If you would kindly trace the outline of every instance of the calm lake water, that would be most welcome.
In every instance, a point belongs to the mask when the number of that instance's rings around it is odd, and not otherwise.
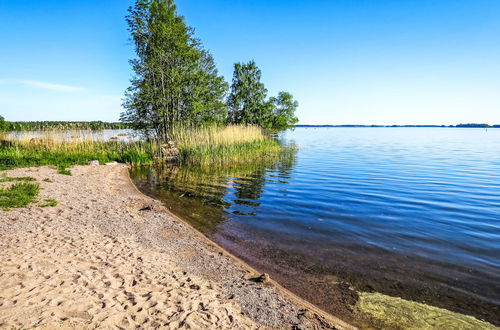
[[[145,168],[132,170],[132,178],[142,191],[165,202],[173,211],[212,239],[262,272],[267,272],[289,289],[334,314],[348,320],[353,318],[351,307],[358,299],[354,291],[376,291],[438,306],[500,324],[500,129],[418,128],[298,128],[280,135],[283,143],[299,147],[278,159],[235,168],[202,170],[189,168]]]

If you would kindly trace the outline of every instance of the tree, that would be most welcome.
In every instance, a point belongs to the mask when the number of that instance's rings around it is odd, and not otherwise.
[[[194,37],[194,30],[186,25],[183,17],[178,15],[173,0],[137,0],[135,7],[130,7],[127,21],[136,52],[137,57],[130,62],[134,72],[130,87],[126,90],[126,98],[123,104],[126,110],[121,115],[121,121],[132,124],[134,128],[141,129],[148,133],[152,131],[158,139],[167,140],[173,124],[183,124],[196,125],[224,120],[226,113],[225,98],[227,90],[227,85],[216,69],[213,58],[208,51],[204,50],[199,40]]]
[[[227,108],[225,100],[227,93],[228,86],[223,77],[218,75],[218,71],[212,56],[209,52],[201,49],[197,72],[192,83],[188,85],[184,91],[185,97],[192,100],[191,110],[186,113],[190,116],[186,118],[189,123],[195,124],[222,123],[226,120],[227,112]]]
[[[228,114],[228,122],[238,124],[255,124],[266,127],[265,122],[270,110],[270,105],[266,102],[267,90],[261,80],[261,71],[253,60],[247,63],[235,63],[231,91],[228,100],[229,113]]]
[[[295,116],[295,112],[298,106],[298,101],[293,100],[292,94],[285,92],[280,92],[277,97],[270,98],[270,101],[273,105],[273,113],[271,117],[271,125],[272,129],[277,130],[284,130],[297,123],[299,119]]]
[[[3,116],[0,115],[0,131],[4,131],[7,130],[7,124],[8,124],[5,120]]]
[[[294,100],[292,94],[285,92],[280,92],[277,97],[272,97],[266,100],[267,94],[267,90],[261,81],[261,71],[253,60],[247,63],[236,63],[234,66],[234,71],[231,90],[228,100],[229,113],[228,114],[228,122],[236,124],[253,124],[258,125],[268,130],[277,131],[283,130],[295,124],[298,120],[295,116],[295,112],[298,106],[298,102]]]

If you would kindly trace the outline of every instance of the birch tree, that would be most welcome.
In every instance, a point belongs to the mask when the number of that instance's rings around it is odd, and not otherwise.
[[[226,116],[226,107],[224,101],[227,91],[227,85],[223,78],[219,75],[212,56],[194,36],[194,30],[186,24],[184,18],[178,14],[173,0],[137,0],[134,6],[129,8],[129,14],[126,18],[137,56],[130,61],[134,73],[123,104],[125,109],[121,116],[121,121],[132,124],[136,129],[142,129],[149,135],[153,134],[162,141],[168,140],[170,129],[175,125],[195,125],[223,121]]]

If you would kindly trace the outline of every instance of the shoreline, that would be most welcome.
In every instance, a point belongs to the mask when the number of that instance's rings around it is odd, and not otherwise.
[[[260,275],[251,267],[216,244],[171,212],[162,203],[143,194],[131,181],[127,166],[119,164],[110,166],[76,166],[72,168],[73,176],[65,176],[48,167],[25,168],[3,171],[10,176],[33,176],[41,188],[41,198],[54,198],[60,202],[56,207],[44,208],[34,205],[27,208],[0,212],[0,247],[5,252],[1,258],[0,289],[0,327],[104,327],[118,325],[124,327],[139,325],[143,327],[202,327],[241,328],[288,328],[292,327],[354,329],[353,327],[300,298],[272,280],[265,284],[255,282],[254,278]],[[49,178],[53,183],[43,182]]]
[[[324,320],[338,329],[357,329],[356,327],[325,311],[287,289],[277,282],[272,277],[266,282],[273,286],[276,290],[284,295],[291,300],[295,304],[300,307],[307,309],[311,312],[315,313],[319,317],[324,319]],[[187,222],[176,215],[165,206],[164,207],[171,217],[189,226],[193,231],[193,235],[198,239],[218,250],[226,256],[234,261],[236,265],[244,269],[250,273],[246,276],[249,280],[263,275],[247,263],[219,245],[210,239]],[[156,201],[155,199],[141,192],[133,182],[129,174],[127,176],[131,186],[141,195],[149,199]]]
[[[401,267],[407,260],[396,258],[397,254],[391,254],[385,251],[364,249],[362,253],[354,246],[329,247],[323,250],[321,244],[317,244],[315,249],[308,249],[312,254],[300,255],[293,245],[293,237],[290,237],[289,245],[273,243],[273,237],[266,237],[266,231],[247,231],[246,222],[242,223],[232,218],[225,223],[219,208],[218,200],[221,196],[219,190],[213,195],[204,195],[204,186],[207,182],[203,179],[198,186],[188,179],[189,184],[183,185],[184,172],[173,174],[181,176],[180,183],[162,171],[133,169],[131,175],[134,185],[146,195],[164,202],[173,212],[208,238],[258,271],[267,273],[281,285],[296,295],[332,315],[361,328],[443,327],[486,328],[495,328],[495,306],[480,305],[468,298],[466,291],[461,295],[452,295],[452,289],[439,291],[432,278],[426,278],[420,274],[407,283],[398,270],[408,269],[411,264]],[[424,269],[437,266],[424,259],[419,265]],[[468,293],[484,294],[488,292],[488,286],[484,286],[477,291],[472,290]],[[376,260],[380,262],[378,268],[366,267],[366,262],[372,262]],[[460,268],[456,268],[457,282],[460,278]],[[349,258],[354,268],[347,268]],[[445,276],[453,275],[448,273],[441,273]],[[196,191],[192,187],[198,187],[200,191]],[[328,258],[332,259],[333,263],[328,263]],[[440,300],[432,300],[436,295]],[[188,194],[190,198],[181,198]],[[316,262],[311,259],[317,257]]]

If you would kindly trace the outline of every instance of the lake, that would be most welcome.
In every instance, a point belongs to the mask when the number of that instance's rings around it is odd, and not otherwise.
[[[132,170],[131,175],[138,188],[149,195],[162,200],[176,214],[190,223],[220,245],[262,272],[266,272],[288,289],[334,315],[355,322],[352,307],[357,301],[357,292],[378,292],[440,307],[479,318],[500,325],[500,129],[432,128],[297,128],[279,135],[284,144],[296,147],[274,160],[237,167],[202,169],[183,167],[141,168]]]

